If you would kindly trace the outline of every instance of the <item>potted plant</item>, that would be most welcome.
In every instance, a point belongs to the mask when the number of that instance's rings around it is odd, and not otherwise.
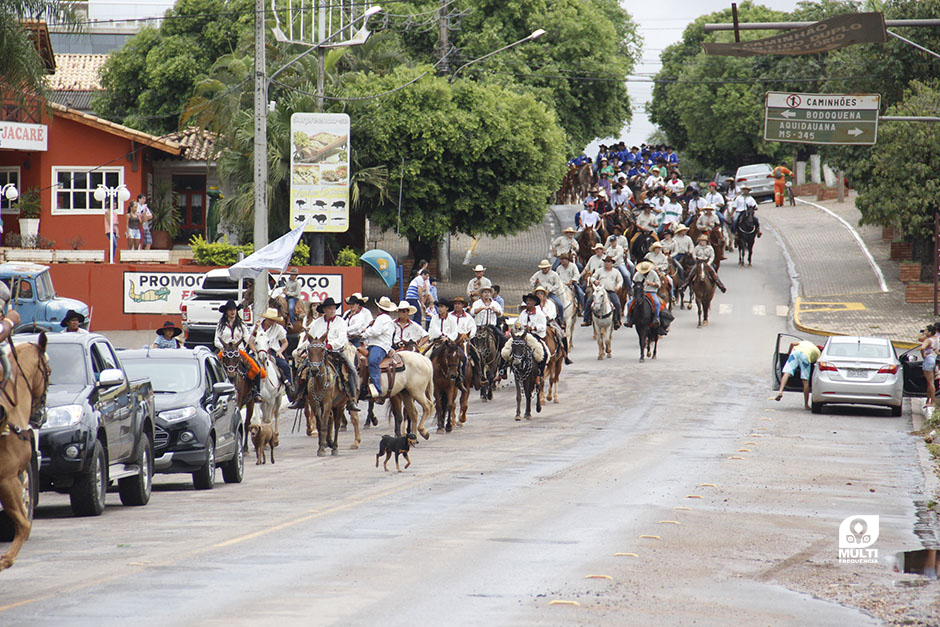
[[[24,247],[35,247],[38,239],[41,207],[41,196],[38,188],[34,186],[27,189],[20,198],[18,206],[20,214],[19,222],[21,237],[21,245]]]
[[[152,249],[171,249],[171,243],[178,233],[181,222],[181,217],[173,201],[172,182],[165,181],[155,185],[149,207],[153,215],[151,226],[151,232],[153,239]]]

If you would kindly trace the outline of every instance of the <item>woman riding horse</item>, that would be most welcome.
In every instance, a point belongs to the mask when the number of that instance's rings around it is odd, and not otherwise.
[[[229,300],[218,308],[222,315],[217,325],[214,338],[214,345],[221,352],[227,350],[237,350],[251,386],[254,401],[259,403],[262,399],[260,389],[261,378],[259,375],[261,370],[256,361],[242,348],[247,347],[247,330],[238,312],[238,308],[234,300]],[[234,378],[234,372],[229,372],[229,379]]]

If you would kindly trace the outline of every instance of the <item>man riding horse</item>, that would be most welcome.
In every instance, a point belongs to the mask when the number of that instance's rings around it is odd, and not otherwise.
[[[333,298],[329,297],[315,308],[321,317],[314,319],[304,333],[304,342],[321,337],[326,337],[327,358],[331,360],[339,373],[348,398],[347,409],[351,411],[358,411],[354,401],[358,398],[359,383],[356,369],[353,365],[355,357],[355,348],[348,342],[347,321],[336,314],[338,305]],[[303,408],[306,402],[308,368],[305,360],[299,367],[294,401],[289,407],[294,409]]]
[[[417,312],[417,309],[406,300],[400,302],[397,311],[399,319],[395,322],[392,347],[397,351],[406,350],[420,351],[428,342],[428,332],[420,325],[413,321],[411,317]],[[482,289],[492,291],[492,287],[485,287]]]
[[[721,291],[725,293],[726,289],[718,276],[718,274],[714,267],[715,253],[707,235],[703,234],[698,237],[698,245],[693,249],[692,258],[696,263],[700,261],[704,262],[706,271]],[[684,289],[689,284],[691,277],[691,273],[689,273],[680,287],[680,290]]]
[[[515,323],[528,331],[525,337],[526,343],[532,351],[538,366],[538,372],[536,381],[537,385],[541,384],[541,380],[549,357],[549,351],[544,339],[546,334],[547,320],[539,305],[540,300],[533,292],[523,295],[524,306]],[[512,353],[512,343],[507,343],[501,351],[501,356],[504,362],[508,362]]]
[[[604,267],[595,273],[592,278],[598,281],[607,294],[614,306],[614,329],[620,328],[622,315],[622,305],[618,293],[623,284],[623,280],[622,276],[618,270],[613,267],[614,259],[607,255],[604,259]],[[592,306],[594,299],[593,292],[585,306],[585,312],[583,318],[582,326],[591,326],[592,322]]]
[[[565,364],[569,365],[573,363],[568,356],[568,340],[563,326],[558,323],[558,316],[554,302],[548,298],[547,290],[543,285],[539,285],[534,289],[534,294],[539,297],[539,304],[546,318],[547,324],[561,341],[565,352]]]
[[[747,186],[742,186],[740,195],[735,198],[733,203],[734,215],[731,229],[732,234],[736,234],[738,223],[742,216],[749,208],[753,210],[755,214],[753,219],[757,228],[757,237],[761,237],[762,233],[760,227],[760,222],[756,215],[757,207],[757,203],[750,194],[751,188]]]
[[[633,278],[635,289],[641,284],[645,297],[650,298],[653,302],[655,313],[655,320],[652,326],[657,327],[661,324],[661,315],[662,304],[657,294],[661,285],[661,281],[653,263],[645,260],[637,265],[635,274]],[[633,327],[632,312],[635,299],[631,298],[627,306],[627,314],[626,327]]]
[[[448,341],[456,343],[460,333],[457,318],[451,313],[454,308],[453,302],[443,298],[437,301],[438,313],[437,317],[432,318],[428,328],[431,345],[431,351],[430,358],[434,361],[436,356],[440,351],[443,344]],[[465,385],[462,374],[466,372],[467,354],[459,347],[461,362],[458,371],[458,385],[463,389]]]

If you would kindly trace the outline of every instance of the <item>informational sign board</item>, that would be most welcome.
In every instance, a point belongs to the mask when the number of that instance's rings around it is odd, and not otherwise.
[[[302,224],[308,216],[312,218],[305,231],[311,232],[346,232],[349,227],[349,192],[350,118],[347,114],[296,113],[291,116],[291,173],[290,214],[292,227]]]
[[[728,43],[713,43],[707,42],[702,44],[706,54],[725,56],[750,56],[762,54],[773,55],[801,55],[821,53],[860,43],[884,43],[887,39],[884,17],[881,13],[851,13],[840,15],[780,34],[757,40]]]
[[[155,271],[153,272],[123,272],[123,310],[125,314],[158,314],[162,315],[179,314],[181,302],[192,295],[193,291],[201,287],[205,273],[167,272]],[[298,279],[302,282],[301,298],[308,301],[312,299],[322,301],[329,297],[341,303],[343,297],[343,278],[341,274],[299,274]]]
[[[814,94],[775,92],[768,92],[766,96],[764,134],[764,139],[768,141],[821,144],[871,145],[876,143],[880,98],[879,94]]]
[[[0,149],[31,151],[47,151],[48,137],[48,126],[40,124],[33,124],[5,121],[0,121]]]

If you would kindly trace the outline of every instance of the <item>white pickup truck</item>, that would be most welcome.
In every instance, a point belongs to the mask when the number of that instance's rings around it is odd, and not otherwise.
[[[212,347],[216,328],[220,318],[219,308],[229,300],[242,303],[245,293],[246,286],[243,281],[230,278],[228,268],[220,268],[208,271],[200,288],[195,290],[191,296],[182,302],[180,307],[182,316],[182,327],[184,331],[184,343],[187,348],[203,345]],[[252,324],[252,311],[249,306],[241,311],[242,318],[247,325]]]

